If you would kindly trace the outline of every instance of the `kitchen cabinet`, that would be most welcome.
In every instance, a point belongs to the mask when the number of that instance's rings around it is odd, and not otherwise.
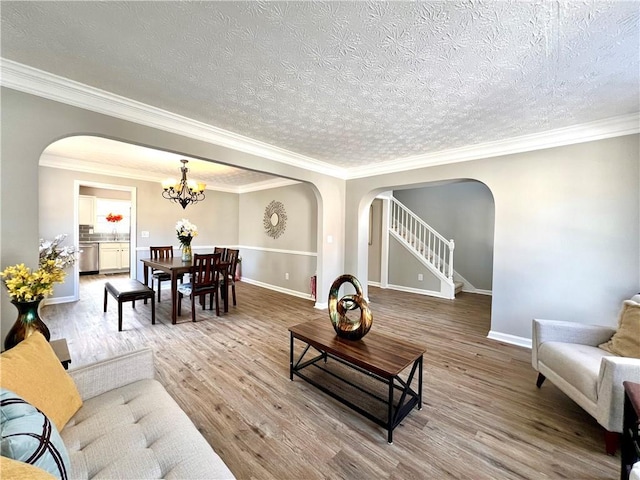
[[[108,272],[111,273],[119,271],[129,271],[130,264],[129,251],[129,243],[123,242],[101,242],[99,248],[99,269],[100,273]]]
[[[96,214],[95,216],[96,197],[92,196],[82,195],[78,195],[78,221],[79,225],[89,225],[94,226],[95,222]]]

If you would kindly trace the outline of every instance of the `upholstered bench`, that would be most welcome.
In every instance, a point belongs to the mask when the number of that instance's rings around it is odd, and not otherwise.
[[[104,294],[104,312],[107,312],[107,307],[108,293],[112,295],[118,302],[118,331],[122,331],[122,303],[131,301],[134,309],[136,300],[143,300],[146,305],[147,299],[151,299],[151,312],[152,324],[155,324],[155,303],[154,290],[145,285],[139,281],[134,279],[127,279],[105,283]]]

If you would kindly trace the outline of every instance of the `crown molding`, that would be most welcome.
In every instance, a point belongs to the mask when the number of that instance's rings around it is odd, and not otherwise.
[[[0,85],[9,88],[99,113],[185,136],[318,173],[342,179],[346,178],[346,170],[317,160],[313,158],[302,155],[182,116],[62,77],[0,57]]]
[[[108,170],[102,165],[50,154],[44,152],[41,156],[39,164],[40,166],[93,174],[110,176],[144,181],[161,183],[164,178],[151,172],[141,172],[137,170],[118,167],[110,165]],[[301,183],[296,181],[282,178],[275,178],[274,180],[270,180],[249,184],[239,187],[230,187],[211,185],[207,185],[206,190],[219,192],[239,194],[271,189]]]
[[[348,179],[353,179],[399,172],[432,166],[469,161],[568,145],[627,135],[640,133],[640,112],[543,132],[511,138],[506,140],[485,143],[433,153],[414,156],[365,167],[360,167],[349,170]]]
[[[604,139],[614,137],[640,133],[640,112],[509,139],[419,155],[368,166],[345,169],[330,164],[221,129],[154,107],[0,57],[0,85],[59,102],[214,144],[318,173],[345,180],[388,174],[439,165],[469,161]],[[263,189],[256,185],[255,190]]]

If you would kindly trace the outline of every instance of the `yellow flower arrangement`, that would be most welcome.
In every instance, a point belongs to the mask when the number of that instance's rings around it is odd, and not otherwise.
[[[66,275],[64,269],[71,265],[75,262],[75,249],[71,247],[59,247],[59,243],[63,241],[66,235],[59,235],[52,241],[40,241],[40,251],[39,268],[33,271],[22,263],[5,268],[0,274],[12,300],[22,302],[40,300],[53,293],[54,283],[62,283]]]
[[[54,283],[63,281],[66,275],[64,271],[55,267],[55,261],[49,260],[45,266],[33,271],[23,264],[7,267],[0,275],[3,279],[12,300],[19,301],[31,301],[42,299],[46,296],[52,294]]]

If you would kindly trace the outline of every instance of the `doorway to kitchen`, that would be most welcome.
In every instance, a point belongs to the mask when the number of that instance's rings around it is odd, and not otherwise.
[[[75,226],[77,234],[79,251],[78,274],[75,278],[76,299],[80,299],[83,293],[80,288],[79,276],[125,274],[132,277],[131,272],[135,272],[136,250],[135,210],[136,200],[136,188],[126,186],[76,180],[75,185],[76,210],[75,219]]]

